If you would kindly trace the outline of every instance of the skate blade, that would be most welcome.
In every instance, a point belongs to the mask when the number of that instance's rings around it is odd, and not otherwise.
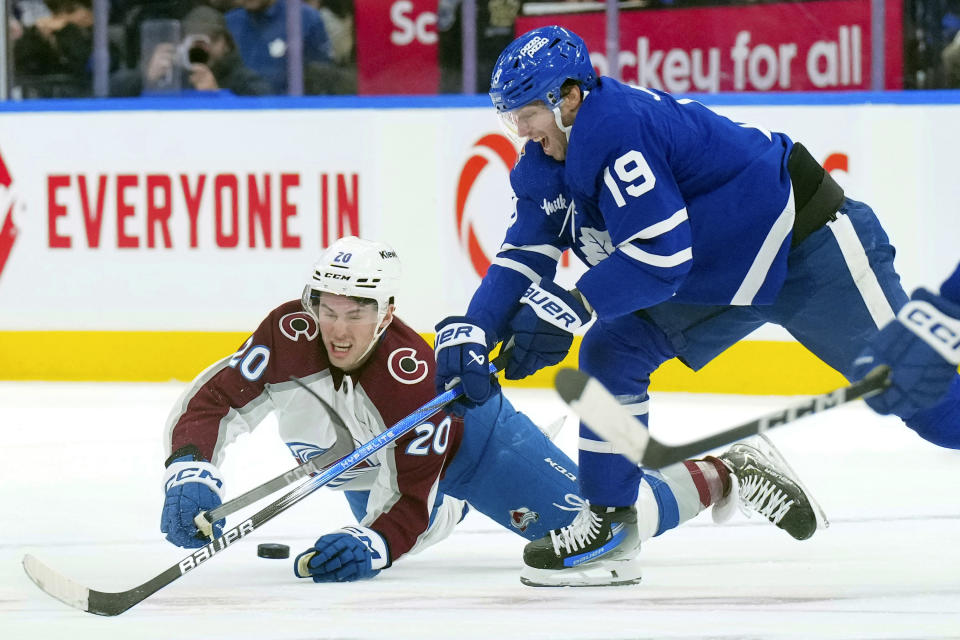
[[[562,587],[607,586],[624,586],[637,584],[641,581],[642,571],[638,559],[634,558],[629,560],[594,562],[581,566],[558,570],[538,569],[528,566],[523,569],[520,576],[521,583],[527,586],[538,587]]]

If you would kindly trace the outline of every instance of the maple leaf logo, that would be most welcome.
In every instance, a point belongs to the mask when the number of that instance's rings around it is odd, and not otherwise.
[[[0,200],[0,237],[0,276],[2,274],[17,234],[17,230],[13,222],[13,211],[16,203],[12,195],[12,178],[0,153]],[[3,203],[9,203],[4,213]]]
[[[599,230],[588,227],[581,227],[579,242],[581,250],[590,266],[594,266],[612,254],[615,249],[611,241],[609,234],[606,230]]]

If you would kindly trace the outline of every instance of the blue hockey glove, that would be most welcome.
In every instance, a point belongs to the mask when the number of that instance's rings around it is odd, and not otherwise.
[[[921,288],[915,291],[911,299],[899,312],[896,319],[884,327],[855,361],[854,375],[858,380],[880,363],[891,367],[891,385],[885,392],[866,399],[868,405],[880,414],[895,414],[906,419],[923,409],[933,406],[946,394],[960,363],[960,304]]]
[[[467,317],[459,316],[450,316],[435,326],[436,333],[435,352],[437,365],[435,381],[437,392],[442,393],[458,379],[462,382],[465,396],[470,402],[481,403],[487,400],[494,391],[496,383],[489,370],[488,354],[494,339]]]
[[[531,284],[522,297],[520,309],[510,321],[509,330],[513,336],[513,352],[505,371],[506,379],[521,379],[545,367],[558,364],[568,353],[573,341],[573,333],[591,320],[592,315],[578,294],[567,291],[550,280],[544,280],[538,285]]]
[[[211,540],[199,531],[194,522],[194,517],[203,511],[207,511],[222,504],[222,483],[220,471],[209,462],[194,459],[193,455],[184,455],[173,460],[166,470],[164,479],[165,497],[161,518],[161,532],[166,533],[166,539],[177,546],[187,548],[200,548]],[[223,530],[225,518],[212,524],[214,536],[219,537]]]
[[[386,542],[381,535],[371,529],[359,526],[347,526],[338,531],[321,536],[316,542],[314,547],[303,552],[296,557],[294,563],[294,574],[300,578],[312,578],[315,583],[332,582],[342,582],[369,579],[377,575],[381,569],[390,567],[389,553]]]

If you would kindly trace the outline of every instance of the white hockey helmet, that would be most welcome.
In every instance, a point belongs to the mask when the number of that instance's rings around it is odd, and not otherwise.
[[[303,291],[302,302],[305,310],[318,316],[318,294],[324,292],[352,297],[370,299],[377,303],[379,324],[386,315],[390,304],[393,304],[399,287],[401,272],[400,262],[393,248],[384,243],[348,236],[338,240],[328,247],[314,266],[312,276]]]

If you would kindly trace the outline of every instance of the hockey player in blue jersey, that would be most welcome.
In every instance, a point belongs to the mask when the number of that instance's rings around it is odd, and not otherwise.
[[[781,325],[822,360],[852,380],[863,376],[870,361],[857,355],[870,347],[880,348],[879,328],[889,324],[908,300],[893,266],[893,248],[870,206],[848,198],[803,146],[787,136],[723,118],[699,103],[597,77],[582,39],[564,28],[547,26],[524,34],[503,51],[493,73],[490,96],[506,128],[527,141],[511,177],[517,208],[503,246],[463,316],[448,318],[437,325],[438,386],[461,377],[470,400],[481,401],[492,391],[482,358],[498,341],[513,339],[515,355],[505,375],[518,379],[564,358],[575,331],[597,317],[583,338],[579,367],[602,382],[645,427],[649,411],[647,391],[650,374],[665,361],[676,356],[695,371],[767,321]],[[582,424],[579,451],[581,493],[590,503],[573,523],[524,548],[528,584],[575,584],[577,568],[595,565],[608,568],[608,583],[616,583],[617,568],[631,562],[639,548],[621,533],[634,527],[633,506],[643,472]],[[945,395],[922,407],[894,400],[889,408],[924,438],[945,447],[960,448],[960,384],[954,372]],[[571,293],[553,283],[557,260],[568,247],[589,267]],[[927,302],[950,315],[948,295]],[[563,202],[560,213],[542,204]]]

